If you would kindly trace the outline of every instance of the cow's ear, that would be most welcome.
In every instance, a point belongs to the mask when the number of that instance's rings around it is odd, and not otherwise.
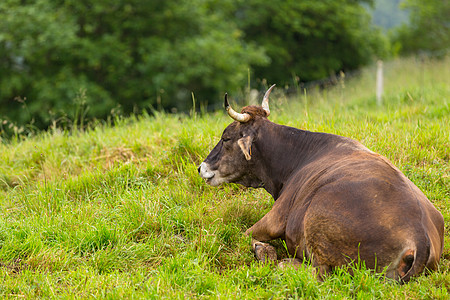
[[[252,140],[251,136],[246,136],[238,140],[238,144],[244,155],[247,161],[251,160],[251,154],[252,156],[251,150]]]

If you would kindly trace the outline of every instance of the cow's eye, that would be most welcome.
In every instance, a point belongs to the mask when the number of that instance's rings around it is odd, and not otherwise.
[[[225,142],[232,140],[229,138],[222,138],[222,141]]]

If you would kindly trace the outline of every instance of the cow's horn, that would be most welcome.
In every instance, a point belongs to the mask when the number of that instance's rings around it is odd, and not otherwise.
[[[249,121],[251,117],[248,113],[238,113],[232,109],[227,99],[227,93],[225,94],[225,98],[224,105],[226,110],[229,116],[233,119],[239,122],[244,123]]]
[[[266,112],[268,117],[270,115],[269,102],[269,96],[272,90],[275,86],[277,84],[273,84],[267,91],[264,96],[262,103],[262,107]]]

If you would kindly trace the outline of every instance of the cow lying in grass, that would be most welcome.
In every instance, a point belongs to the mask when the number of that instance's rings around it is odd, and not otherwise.
[[[285,240],[289,253],[297,260],[310,259],[320,276],[336,267],[360,260],[368,267],[379,272],[384,271],[386,276],[405,283],[426,269],[433,270],[437,268],[443,249],[444,219],[422,192],[398,169],[384,157],[371,151],[357,141],[332,134],[310,132],[272,123],[267,118],[270,114],[268,100],[273,85],[265,94],[261,107],[247,105],[239,114],[231,108],[225,94],[225,106],[228,113],[235,121],[225,129],[221,139],[197,170],[210,186],[217,186],[223,183],[238,183],[248,187],[263,188],[272,195],[275,200],[273,207],[264,217],[245,232],[252,237],[252,246],[258,260],[276,260],[275,248],[264,242],[280,238]]]

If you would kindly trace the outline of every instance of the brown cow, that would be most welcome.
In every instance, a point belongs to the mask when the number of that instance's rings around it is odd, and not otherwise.
[[[289,252],[295,259],[291,261],[296,263],[304,258],[310,259],[320,276],[336,267],[360,260],[365,262],[366,266],[379,272],[384,271],[386,276],[402,282],[407,282],[413,276],[420,274],[426,269],[433,270],[437,268],[443,248],[444,221],[441,214],[418,188],[398,169],[384,157],[371,151],[357,141],[332,134],[311,132],[272,123],[267,118],[269,114],[268,98],[273,86],[266,93],[261,107],[253,106],[244,107],[241,113],[235,112],[229,105],[225,94],[225,106],[228,113],[235,121],[226,128],[219,142],[199,167],[200,176],[209,184],[215,186],[228,182],[238,183],[248,187],[262,187],[276,199],[273,208],[245,233],[252,236],[252,247],[258,260],[277,260],[274,247],[264,242],[280,238],[285,240]]]

